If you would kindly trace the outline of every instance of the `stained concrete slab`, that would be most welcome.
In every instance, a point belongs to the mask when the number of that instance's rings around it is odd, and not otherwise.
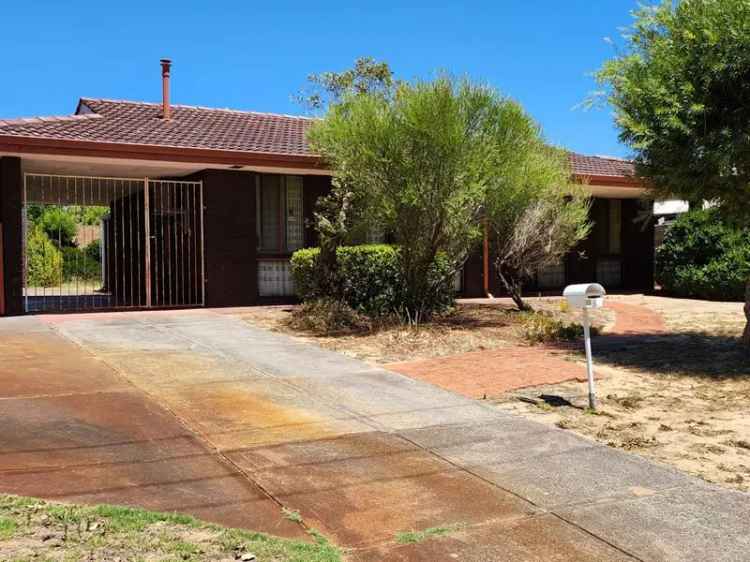
[[[738,562],[750,559],[750,499],[747,494],[708,484],[694,482],[690,485],[664,492],[621,501],[590,504],[560,510],[561,516],[595,534],[606,536],[608,540],[644,560],[655,560],[681,562],[727,561]]]
[[[434,452],[458,465],[483,475],[490,479],[499,472],[512,469],[515,464],[525,461],[543,460],[547,457],[590,448],[596,444],[569,432],[552,428],[526,419],[514,417],[480,424],[458,424],[449,426],[433,427],[401,432],[403,436],[425,448]]]
[[[284,517],[279,506],[241,475],[205,451],[203,455],[185,458],[120,463],[105,465],[18,472],[3,474],[0,488],[3,492],[83,504],[110,504],[136,506],[157,511],[186,513],[228,526],[238,526],[294,538],[306,538],[304,529]]]
[[[141,351],[164,352],[189,350],[199,352],[209,352],[207,348],[188,339],[171,330],[146,326],[135,322],[128,325],[106,326],[86,325],[82,326],[71,323],[60,324],[56,327],[65,335],[75,341],[85,345],[88,350],[95,354],[102,355],[113,353],[127,353]]]
[[[411,544],[389,543],[360,551],[353,556],[354,562],[432,562],[440,560],[453,560],[467,562],[635,562],[634,558],[549,514],[514,520],[495,521],[472,527],[459,527],[440,537],[429,538],[422,542]]]
[[[373,430],[368,425],[347,411],[333,407],[320,400],[289,385],[265,377],[236,381],[211,383],[200,385],[186,385],[165,387],[158,390],[155,395],[159,401],[165,404],[178,416],[220,450],[230,450],[261,444],[314,439]]]
[[[187,429],[176,423],[173,417],[157,405],[145,400],[136,390],[90,394],[69,394],[0,401],[0,470],[5,471],[96,465],[123,462],[150,461],[165,458],[185,458],[206,453]]]
[[[742,536],[748,518],[740,503],[746,497],[698,492],[703,485],[696,480],[641,459],[511,415],[433,387],[287,337],[250,327],[235,317],[210,312],[180,313],[110,315],[99,330],[96,319],[70,317],[47,324],[84,347],[71,344],[70,361],[93,352],[100,368],[114,367],[129,384],[134,403],[121,407],[146,425],[79,414],[59,396],[59,402],[19,402],[5,417],[20,430],[16,441],[8,440],[8,456],[0,455],[0,486],[11,485],[17,490],[52,493],[82,501],[113,501],[163,509],[178,508],[222,523],[292,535],[302,530],[279,516],[279,505],[300,510],[305,520],[369,559],[440,560],[444,551],[466,560],[621,560],[624,555],[608,542],[644,560],[700,554],[706,559],[730,559],[747,547]],[[407,547],[395,544],[394,533],[460,523],[461,533]],[[93,408],[116,408],[103,397],[123,391],[104,387],[101,392],[88,392]],[[11,363],[22,367],[6,377],[24,391],[24,354],[15,353]],[[147,436],[147,426],[186,430]],[[30,336],[40,333],[38,323],[17,324]],[[51,411],[37,423],[24,412]],[[678,514],[673,526],[659,522],[671,512]],[[0,338],[15,337],[0,321]],[[144,410],[160,409],[166,419],[160,420]],[[44,380],[39,376],[27,379],[31,388]],[[25,449],[21,442],[38,443],[38,449]],[[54,429],[55,418],[70,431]],[[55,373],[51,361],[40,372]],[[84,399],[76,399],[82,411],[88,411]],[[69,377],[71,388],[85,386]],[[138,396],[149,406],[137,406]]]
[[[0,336],[0,398],[4,398],[52,394],[60,392],[93,392],[129,388],[127,381],[119,377],[97,358],[83,351],[74,343],[60,337],[47,327],[41,325],[30,331],[16,332],[3,332]]]
[[[397,532],[462,522],[475,523],[484,521],[527,517],[537,512],[528,502],[484,482],[393,435],[381,433],[366,433],[310,443],[254,449],[231,455],[232,459],[251,473],[252,478],[286,505],[298,510],[313,526],[334,537],[341,544],[352,547],[379,541],[392,540]]]
[[[305,391],[337,404],[362,417],[380,429],[393,431],[435,426],[448,423],[477,423],[508,419],[508,415],[498,410],[430,385],[387,371],[374,369],[366,372],[355,372],[340,376],[330,376],[323,378],[314,375],[309,377],[289,377],[284,380]]]
[[[245,362],[218,357],[212,353],[192,351],[146,352],[133,351],[128,353],[111,354],[106,357],[107,364],[126,374],[127,378],[138,387],[157,392],[163,388],[173,386],[186,386],[247,380],[265,376]]]
[[[378,369],[360,361],[306,343],[284,335],[253,328],[238,319],[226,316],[215,315],[215,321],[209,333],[205,325],[177,325],[173,329],[185,337],[210,347],[215,353],[252,363],[254,367],[265,373],[282,378],[299,376],[324,378]]]

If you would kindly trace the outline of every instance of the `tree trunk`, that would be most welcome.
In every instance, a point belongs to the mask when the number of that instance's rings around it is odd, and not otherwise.
[[[748,279],[746,285],[744,311],[746,318],[746,325],[744,331],[742,340],[744,344],[750,348],[750,279]]]
[[[532,308],[522,299],[522,284],[513,280],[513,277],[503,273],[501,268],[497,267],[498,275],[513,301],[521,311],[528,311]]]

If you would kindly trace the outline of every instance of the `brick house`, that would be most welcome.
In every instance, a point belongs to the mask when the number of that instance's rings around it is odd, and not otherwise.
[[[265,298],[290,296],[293,292],[288,274],[288,258],[295,249],[316,244],[315,233],[308,225],[317,198],[330,188],[330,172],[306,144],[305,133],[313,120],[304,117],[176,105],[169,103],[169,62],[162,61],[163,102],[151,103],[81,98],[73,116],[0,120],[0,312],[6,314],[42,311],[194,306],[251,306]],[[554,290],[572,281],[595,280],[622,290],[650,290],[653,285],[653,225],[634,222],[643,209],[643,189],[632,177],[632,167],[627,161],[571,154],[572,170],[595,198],[592,211],[595,226],[590,237],[559,266],[539,273],[532,290]],[[106,210],[101,232],[103,265],[101,281],[65,281],[34,288],[27,282],[29,262],[26,250],[27,213],[34,206],[95,206]],[[501,292],[491,265],[479,247],[464,267],[460,292],[468,297]]]

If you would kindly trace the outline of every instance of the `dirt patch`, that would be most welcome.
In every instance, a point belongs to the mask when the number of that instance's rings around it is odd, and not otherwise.
[[[496,400],[498,406],[542,422],[557,425],[614,447],[621,448],[676,467],[706,480],[743,491],[750,490],[750,358],[737,339],[745,322],[740,304],[635,296],[617,298],[629,303],[641,304],[664,314],[667,329],[666,333],[604,337],[593,340],[597,372],[604,375],[597,383],[598,413],[586,410],[586,385],[574,382],[543,386],[512,392]]]
[[[263,328],[293,336],[331,350],[374,364],[385,364],[419,360],[501,348],[510,345],[526,344],[523,334],[524,316],[506,299],[497,299],[491,302],[460,301],[452,313],[416,327],[405,325],[393,325],[381,327],[370,332],[329,336],[322,336],[292,328],[290,319],[298,308],[294,306],[271,306],[243,309],[239,314],[245,321]],[[537,310],[542,311],[565,323],[580,322],[580,315],[562,306],[559,298],[533,298],[528,301]],[[595,312],[594,325],[601,328],[612,324],[614,317],[612,312],[607,309]]]

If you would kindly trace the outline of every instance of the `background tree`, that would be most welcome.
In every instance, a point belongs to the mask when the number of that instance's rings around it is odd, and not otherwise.
[[[747,226],[750,216],[750,3],[746,0],[683,0],[676,2],[665,0],[660,6],[643,8],[635,12],[636,21],[626,34],[622,52],[604,65],[598,73],[598,79],[606,88],[604,93],[615,111],[621,139],[635,151],[637,174],[647,180],[657,196],[682,198],[692,201],[709,200],[730,220]],[[746,283],[745,313],[748,319],[743,339],[750,346],[750,278]]]
[[[377,61],[371,57],[361,57],[355,60],[353,68],[338,72],[329,71],[308,75],[308,87],[296,96],[296,101],[308,109],[314,112],[320,111],[325,112],[330,105],[340,102],[344,96],[362,94],[377,94],[385,96],[391,96],[397,83],[387,62]]]

